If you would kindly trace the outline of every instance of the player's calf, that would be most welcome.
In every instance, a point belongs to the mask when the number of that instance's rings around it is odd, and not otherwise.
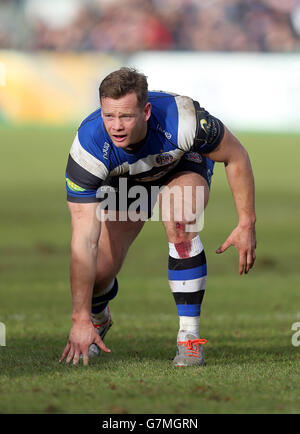
[[[175,242],[169,242],[169,256],[168,271],[169,283],[177,308],[179,319],[179,329],[177,337],[177,354],[174,360],[175,366],[187,366],[197,364],[204,365],[204,357],[202,345],[205,342],[200,341],[199,330],[201,307],[205,291],[207,275],[206,256],[199,235],[194,236],[191,240],[186,234],[175,237]]]
[[[97,286],[95,285],[92,299],[91,312],[91,320],[98,333],[102,340],[103,340],[106,334],[112,325],[112,321],[110,312],[108,304],[114,298],[115,298],[118,292],[118,283],[117,278],[113,278],[109,285],[105,288],[103,290],[97,291]],[[89,357],[92,357],[100,355],[101,351],[96,344],[92,344],[89,348]]]

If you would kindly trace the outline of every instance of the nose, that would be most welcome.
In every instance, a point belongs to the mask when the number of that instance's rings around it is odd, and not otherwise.
[[[113,127],[112,125],[113,129],[113,130],[118,131],[120,131],[124,129],[123,124],[120,118],[116,117],[114,118]]]

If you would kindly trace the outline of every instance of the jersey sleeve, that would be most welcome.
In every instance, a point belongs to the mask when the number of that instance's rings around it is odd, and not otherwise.
[[[198,102],[189,97],[177,95],[174,98],[177,110],[177,144],[178,148],[186,152],[194,151],[203,154],[210,153],[218,146],[222,139],[224,134],[225,128],[223,124],[220,120],[213,116],[206,110],[200,106]],[[172,116],[175,120],[176,116]]]
[[[194,101],[196,121],[196,126],[195,137],[192,149],[202,154],[206,154],[211,152],[216,149],[220,142],[221,142],[224,135],[225,128],[223,123],[217,118],[210,114],[210,113],[200,106],[198,102]]]
[[[105,163],[94,151],[95,147],[94,143],[89,143],[90,139],[84,136],[80,138],[80,133],[78,132],[72,145],[69,155],[65,174],[66,182],[67,200],[71,202],[83,203],[98,202],[97,193],[99,188],[108,175],[108,168]]]

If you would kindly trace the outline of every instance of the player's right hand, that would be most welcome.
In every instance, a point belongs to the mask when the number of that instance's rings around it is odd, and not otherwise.
[[[83,358],[83,364],[88,366],[88,354],[89,346],[94,343],[97,344],[100,349],[105,352],[111,352],[111,350],[107,348],[98,334],[91,321],[75,321],[70,331],[69,338],[59,362],[62,362],[66,357],[66,363],[69,363],[73,361],[74,366],[78,364],[80,360],[81,354]]]

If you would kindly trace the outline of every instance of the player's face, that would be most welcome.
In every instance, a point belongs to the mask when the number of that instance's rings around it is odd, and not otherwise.
[[[151,114],[151,104],[147,103],[143,109],[139,106],[136,94],[132,92],[118,99],[114,99],[107,97],[101,98],[101,103],[102,115],[105,127],[111,139],[116,146],[124,149],[139,142],[145,138],[147,131],[147,122]]]

